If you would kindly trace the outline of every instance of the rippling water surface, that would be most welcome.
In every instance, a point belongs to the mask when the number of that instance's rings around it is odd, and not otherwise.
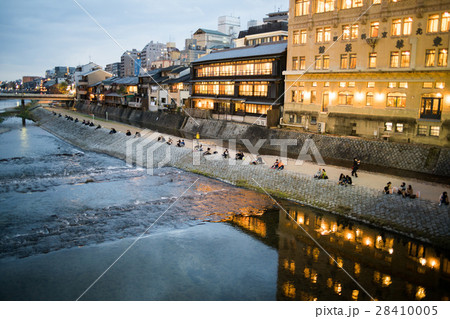
[[[143,169],[127,166],[123,161],[100,154],[85,152],[62,141],[31,123],[22,129],[19,120],[11,119],[1,124],[0,128],[10,130],[0,136],[0,300],[74,300],[140,235],[152,224],[151,230],[82,298],[88,300],[367,300],[371,297],[382,300],[439,300],[448,298],[449,263],[446,254],[426,245],[284,201],[289,215],[276,209],[266,196],[172,168],[157,169],[152,177]],[[342,268],[352,275],[360,285],[351,280]],[[326,249],[326,253],[317,246],[317,242]],[[177,202],[174,201],[186,191],[185,195]]]

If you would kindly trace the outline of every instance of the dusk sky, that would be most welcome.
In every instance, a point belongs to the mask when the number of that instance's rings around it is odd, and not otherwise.
[[[45,70],[58,66],[74,66],[88,63],[90,56],[92,61],[104,67],[106,64],[119,61],[123,51],[73,0],[32,0],[10,1],[0,0],[0,80],[14,80],[26,75],[44,76]],[[241,18],[241,29],[246,30],[247,21],[252,19],[261,20],[268,13],[279,9],[287,11],[289,0],[166,0],[162,1],[156,0],[90,0],[77,0],[116,40],[124,48],[141,50],[151,40],[165,43],[169,41],[175,42],[180,50],[184,49],[184,40],[199,28],[217,29],[217,18],[223,15],[233,15]]]

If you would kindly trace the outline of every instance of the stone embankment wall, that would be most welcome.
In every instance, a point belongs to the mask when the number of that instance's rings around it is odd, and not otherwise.
[[[79,111],[103,118],[108,114],[108,119],[114,120],[168,133],[179,131],[183,132],[187,137],[194,136],[198,131],[202,138],[223,139],[237,139],[238,144],[243,139],[248,139],[254,146],[259,139],[267,139],[262,148],[266,152],[279,152],[279,146],[270,145],[270,140],[279,139],[291,139],[297,141],[297,146],[288,147],[289,156],[297,157],[306,139],[312,139],[320,152],[323,158],[343,161],[347,161],[349,165],[355,156],[359,158],[364,165],[372,165],[383,168],[399,169],[409,171],[450,177],[450,149],[424,145],[395,143],[375,140],[367,140],[358,138],[340,137],[325,135],[304,133],[296,131],[279,129],[268,129],[263,127],[245,124],[212,120],[188,118],[182,114],[170,114],[159,112],[148,112],[126,108],[104,107],[80,103],[76,106]]]
[[[154,134],[152,140],[148,135],[140,138],[128,137],[124,133],[111,134],[105,129],[97,130],[53,115],[47,111],[40,109],[34,111],[35,116],[42,127],[63,139],[83,149],[103,153],[129,161],[135,161],[141,159],[145,167],[155,167],[161,164],[178,168],[195,173],[215,178],[243,187],[269,193],[274,196],[292,199],[308,205],[398,232],[405,235],[433,243],[446,249],[450,249],[450,222],[448,218],[448,207],[440,207],[435,203],[419,199],[404,199],[400,196],[394,195],[384,195],[378,191],[359,186],[344,187],[337,185],[336,181],[318,180],[311,177],[290,171],[276,171],[263,166],[243,165],[239,162],[210,157],[206,158],[199,153],[185,148],[180,148],[156,141]]]

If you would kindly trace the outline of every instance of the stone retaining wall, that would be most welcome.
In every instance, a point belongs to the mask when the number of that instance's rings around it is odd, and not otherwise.
[[[440,207],[435,203],[419,199],[404,199],[400,196],[392,195],[384,195],[379,191],[359,186],[343,187],[332,181],[320,180],[299,173],[288,171],[275,171],[262,166],[243,165],[233,160],[229,160],[206,158],[189,149],[170,146],[145,136],[140,138],[128,137],[121,133],[110,135],[107,129],[98,130],[51,115],[48,111],[38,109],[33,112],[42,127],[63,139],[83,149],[107,154],[122,159],[127,160],[127,143],[131,152],[128,159],[134,161],[142,155],[136,149],[142,148],[143,160],[143,165],[149,167],[155,167],[163,161],[166,165],[219,179],[240,186],[258,190],[262,192],[266,191],[275,196],[292,199],[308,205],[375,225],[412,237],[434,243],[446,249],[450,248],[450,222],[448,217],[449,207]],[[151,163],[147,163],[147,154],[152,154]],[[222,134],[228,134],[226,130],[222,130]],[[164,162],[167,157],[168,161]]]

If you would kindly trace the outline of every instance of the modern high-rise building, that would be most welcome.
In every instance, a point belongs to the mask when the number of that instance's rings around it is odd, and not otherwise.
[[[431,1],[417,0],[290,0],[287,70],[285,74],[285,92],[282,125],[307,131],[409,142],[450,146],[450,75],[449,60],[450,0]]]
[[[121,57],[120,72],[120,76],[122,77],[135,76],[139,75],[141,65],[140,60],[140,52],[135,49],[134,49],[130,51],[126,51]]]
[[[120,67],[121,63],[119,62],[114,62],[116,63],[112,63],[107,65],[106,64],[105,71],[110,73],[114,75],[115,76],[120,76]]]
[[[146,72],[144,70],[150,69],[151,67],[152,62],[156,61],[162,57],[166,57],[168,51],[167,50],[167,45],[162,43],[156,42],[151,41],[144,47],[140,54],[141,62],[142,72]]]
[[[238,36],[240,29],[240,17],[226,16],[222,16],[218,18],[218,31],[225,34],[229,35],[233,38],[235,38]]]

